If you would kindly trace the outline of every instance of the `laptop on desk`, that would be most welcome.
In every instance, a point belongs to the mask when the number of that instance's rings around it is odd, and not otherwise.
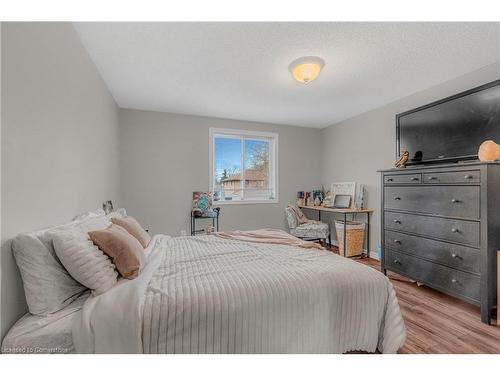
[[[348,195],[337,194],[336,196],[335,194],[333,205],[327,206],[327,208],[346,209],[350,208],[351,202],[351,197],[352,196]]]

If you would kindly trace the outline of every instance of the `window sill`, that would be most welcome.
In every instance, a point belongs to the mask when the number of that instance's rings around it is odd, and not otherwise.
[[[214,201],[213,204],[215,206],[233,205],[256,204],[278,204],[279,200],[277,199],[273,199],[275,200],[234,200]]]

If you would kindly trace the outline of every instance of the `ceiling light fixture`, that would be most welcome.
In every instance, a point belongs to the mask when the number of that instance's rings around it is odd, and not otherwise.
[[[324,65],[324,60],[316,56],[305,56],[295,60],[290,64],[289,69],[291,73],[295,80],[302,83],[306,84],[314,80],[319,76],[320,72]]]

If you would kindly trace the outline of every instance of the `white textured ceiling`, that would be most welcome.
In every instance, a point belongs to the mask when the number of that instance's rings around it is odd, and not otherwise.
[[[500,23],[232,23],[76,23],[75,27],[90,55],[120,107],[314,127],[324,127],[500,60]],[[288,67],[292,60],[305,55],[317,55],[325,60],[325,66],[319,78],[307,85],[299,84],[292,79]]]

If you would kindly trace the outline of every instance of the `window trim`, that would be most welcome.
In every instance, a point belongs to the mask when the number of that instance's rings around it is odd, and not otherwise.
[[[272,161],[274,173],[273,180],[274,178],[275,197],[274,199],[262,200],[233,200],[215,201],[213,202],[214,206],[226,205],[249,204],[275,204],[279,203],[279,178],[278,159],[279,153],[278,149],[279,145],[279,134],[274,132],[254,131],[224,128],[210,127],[209,132],[209,191],[213,192],[213,188],[214,178],[213,174],[214,170],[214,135],[230,136],[237,136],[263,138],[272,138],[274,142]],[[242,159],[244,152],[244,148],[242,151]]]

